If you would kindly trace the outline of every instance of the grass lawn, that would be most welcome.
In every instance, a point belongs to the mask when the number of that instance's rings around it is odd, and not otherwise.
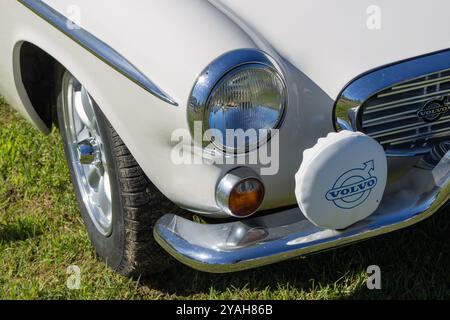
[[[396,298],[405,299],[450,298],[450,216],[443,212],[431,219],[411,228],[354,245],[304,258],[300,258],[256,270],[228,275],[211,275],[197,272],[178,264],[164,274],[137,281],[122,277],[109,270],[104,264],[96,260],[95,253],[90,244],[79,213],[65,163],[60,139],[56,129],[48,136],[42,135],[9,109],[0,97],[0,299],[219,299],[327,299]],[[366,286],[366,268],[371,265],[379,265],[382,271],[382,291],[369,291]],[[74,264],[81,268],[81,289],[69,290],[66,286],[66,268]]]

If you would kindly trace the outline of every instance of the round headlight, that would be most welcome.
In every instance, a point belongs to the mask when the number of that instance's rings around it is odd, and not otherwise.
[[[257,146],[261,140],[266,139],[268,130],[277,128],[283,115],[285,104],[285,88],[284,83],[276,71],[266,66],[253,64],[242,66],[230,72],[218,83],[212,92],[207,103],[206,118],[207,129],[217,129],[225,141],[214,141],[219,148],[232,149],[251,149]],[[241,140],[237,135],[236,139],[228,139],[227,130],[234,132],[240,129],[245,133]]]
[[[188,109],[188,117],[193,134],[195,130],[195,121],[201,122],[202,130],[216,147],[228,152],[246,152],[259,146],[270,138],[271,130],[279,127],[283,117],[287,101],[286,87],[280,71],[274,60],[259,50],[244,49],[228,53],[216,60],[202,73],[193,89]]]

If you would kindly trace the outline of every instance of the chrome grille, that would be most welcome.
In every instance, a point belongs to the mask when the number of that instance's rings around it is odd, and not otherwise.
[[[439,142],[450,136],[450,69],[448,69],[394,85],[365,100],[359,108],[357,117],[359,130],[378,140],[387,150],[405,151],[405,149],[428,149]]]

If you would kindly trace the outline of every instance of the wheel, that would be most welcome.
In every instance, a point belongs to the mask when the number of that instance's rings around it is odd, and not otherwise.
[[[161,272],[170,265],[171,259],[155,241],[152,232],[154,224],[162,214],[177,209],[174,204],[164,197],[148,179],[108,120],[80,82],[68,72],[63,71],[57,108],[58,123],[72,180],[82,216],[90,238],[99,257],[115,270],[123,275],[132,276]]]

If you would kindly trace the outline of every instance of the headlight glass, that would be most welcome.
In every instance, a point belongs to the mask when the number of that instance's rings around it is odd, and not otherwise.
[[[243,153],[259,147],[273,135],[273,129],[278,129],[281,125],[287,103],[287,91],[281,69],[274,59],[262,51],[255,49],[239,49],[227,53],[217,58],[199,75],[190,95],[187,112],[190,130],[195,142],[208,149],[212,147],[228,153]],[[203,141],[198,141],[199,125],[203,134]]]
[[[286,91],[284,83],[277,71],[267,66],[254,64],[240,67],[227,74],[216,86],[212,92],[208,101],[205,121],[208,128],[220,131],[224,141],[215,141],[216,146],[223,148],[239,150],[243,148],[250,149],[257,147],[259,143],[267,138],[266,133],[270,130],[278,127],[283,115],[286,102]],[[237,130],[241,129],[247,133],[244,139],[228,139],[227,130]]]

